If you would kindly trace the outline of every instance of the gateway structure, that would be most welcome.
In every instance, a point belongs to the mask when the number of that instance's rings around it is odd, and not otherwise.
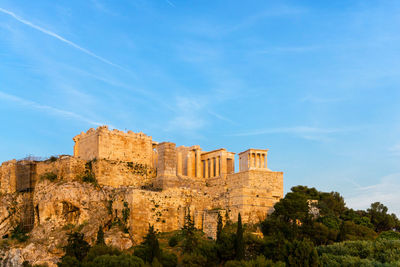
[[[168,142],[155,142],[152,137],[142,133],[127,132],[116,130],[110,130],[106,125],[81,133],[73,138],[75,143],[73,156],[61,156],[43,161],[27,160],[19,161],[13,160],[5,162],[0,166],[0,193],[24,192],[34,194],[35,186],[43,176],[52,173],[64,181],[82,181],[82,177],[89,174],[95,178],[98,185],[117,190],[123,188],[129,192],[129,197],[130,219],[135,222],[130,226],[131,233],[146,233],[149,222],[161,231],[177,230],[183,225],[185,213],[189,210],[193,215],[196,226],[213,237],[218,213],[222,213],[235,222],[240,211],[243,222],[255,223],[265,218],[273,209],[274,204],[283,197],[283,172],[274,172],[269,169],[267,163],[268,149],[249,149],[238,154],[239,170],[235,173],[235,154],[223,148],[205,152],[197,145],[187,147]],[[31,221],[39,217],[40,203],[32,203],[36,208],[30,210]],[[116,203],[114,209],[121,209]],[[40,223],[38,218],[34,223]]]

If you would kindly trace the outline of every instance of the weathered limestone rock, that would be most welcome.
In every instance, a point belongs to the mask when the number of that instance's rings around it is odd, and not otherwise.
[[[128,233],[124,233],[119,229],[115,226],[105,233],[104,237],[106,245],[111,246],[117,248],[121,250],[126,250],[132,247],[133,245],[132,239]]]
[[[107,196],[105,192],[89,184],[74,182],[56,182],[42,181],[37,185],[34,196],[34,203],[36,212],[35,217],[37,227],[32,232],[32,238],[40,238],[44,236],[52,235],[54,231],[57,232],[63,228],[65,229],[79,227],[89,241],[92,242],[96,239],[97,230],[99,225],[104,225],[111,220],[111,216],[107,210]]]
[[[21,248],[11,248],[10,250],[3,252],[1,266],[4,267],[13,267],[22,266],[22,264],[24,261],[24,259],[22,255]]]
[[[148,229],[150,223],[157,231],[164,232],[180,229],[184,224],[185,216],[190,212],[196,227],[202,230],[210,237],[215,237],[218,213],[226,215],[234,222],[240,212],[244,223],[256,223],[264,219],[283,195],[283,172],[272,172],[267,166],[267,149],[250,149],[238,154],[240,171],[235,173],[235,153],[222,149],[205,152],[198,146],[178,147],[172,142],[155,143],[151,137],[141,133],[123,132],[102,127],[92,129],[75,137],[74,156],[61,156],[44,161],[25,160],[21,161],[12,160],[0,164],[0,238],[8,235],[19,223],[30,231],[28,242],[21,244],[13,244],[8,248],[3,249],[3,265],[21,264],[25,260],[35,264],[46,263],[53,267],[64,252],[62,248],[66,245],[68,232],[77,231],[84,233],[86,239],[91,245],[95,242],[99,226],[103,227],[107,244],[123,249],[127,249],[141,242]]]

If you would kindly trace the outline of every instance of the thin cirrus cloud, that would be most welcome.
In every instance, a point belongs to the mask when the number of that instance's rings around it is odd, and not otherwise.
[[[399,181],[400,177],[400,173],[394,173],[383,177],[382,177],[379,183],[363,187],[359,187],[355,189],[355,193],[350,197],[346,199],[346,203],[349,207],[357,209],[365,209],[369,207],[371,203],[376,202],[380,202],[389,208],[389,212],[392,213],[400,214],[400,208],[397,206],[400,201],[400,196],[398,193],[400,189],[400,185]]]
[[[285,53],[299,53],[312,52],[324,48],[323,46],[311,45],[310,46],[306,46],[278,47],[272,47],[259,51],[257,51],[257,53],[262,54],[266,54]]]
[[[309,95],[300,99],[301,102],[321,103],[328,103],[341,102],[346,100],[345,98],[333,97],[320,97]]]
[[[40,104],[36,102],[29,100],[21,98],[17,96],[5,93],[1,91],[0,92],[0,99],[1,99],[34,109],[43,111],[48,113],[52,115],[58,115],[63,117],[77,120],[82,121],[89,124],[97,126],[105,125],[105,123],[97,122],[93,120],[88,119],[81,115],[73,112],[61,109],[46,105]],[[115,128],[116,127],[110,126],[111,128]]]
[[[168,0],[165,1],[171,6],[174,7],[176,7],[175,4]]]
[[[1,8],[0,7],[0,12],[1,12],[10,16],[16,20],[24,24],[45,34],[55,38],[71,46],[76,49],[77,49],[86,54],[103,62],[107,64],[125,71],[130,72],[130,71],[117,64],[110,61],[94,53],[89,50],[84,48],[73,42],[53,32],[36,25],[31,22],[24,19],[12,12],[8,10]]]
[[[341,132],[345,131],[343,129],[327,128],[321,128],[305,126],[296,126],[294,127],[273,128],[267,129],[263,129],[233,134],[230,136],[252,136],[270,134],[277,134],[281,133],[292,134],[298,134],[308,136],[306,135],[317,134],[329,134]]]
[[[400,143],[397,144],[389,148],[389,152],[393,155],[396,156],[400,156]]]

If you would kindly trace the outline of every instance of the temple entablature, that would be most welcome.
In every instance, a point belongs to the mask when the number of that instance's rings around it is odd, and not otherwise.
[[[208,224],[207,216],[217,216],[216,212],[227,211],[230,219],[235,219],[240,211],[244,222],[258,222],[273,210],[274,205],[283,197],[283,172],[270,171],[267,167],[267,149],[249,149],[238,154],[239,167],[235,173],[235,153],[223,148],[204,152],[200,146],[178,146],[171,142],[154,142],[151,136],[130,131],[110,130],[106,125],[94,129],[90,129],[74,137],[74,157],[68,156],[52,157],[47,160],[38,161],[33,159],[18,161],[8,161],[0,165],[0,194],[19,192],[30,192],[43,183],[50,183],[51,178],[46,178],[50,173],[58,181],[86,183],[88,174],[95,180],[97,185],[115,188],[127,188],[135,190],[122,190],[132,192],[132,204],[136,201],[135,216],[143,216],[141,211],[147,208],[142,204],[149,201],[145,220],[154,219],[154,210],[160,202],[149,202],[150,198],[159,199],[161,203],[159,211],[172,210],[166,222],[161,220],[160,225],[168,225],[172,219],[183,222],[182,208],[192,205],[198,218],[203,218],[205,223]],[[182,227],[176,223],[170,227],[168,231]],[[148,221],[140,227],[146,229]],[[176,218],[179,213],[182,217]]]
[[[133,162],[147,165],[157,170],[157,177],[169,177],[174,176],[201,179],[205,179],[224,176],[235,173],[235,153],[230,152],[223,148],[210,151],[203,151],[199,145],[177,147],[174,143],[168,142],[159,143],[152,140],[152,137],[141,132],[137,133],[130,131],[125,132],[115,129],[111,130],[106,126],[101,126],[96,129],[91,128],[87,132],[83,132],[72,139],[75,141],[74,152],[74,156],[85,160],[100,159]],[[239,158],[239,172],[243,172],[253,170],[270,171],[267,167],[267,149],[249,149],[238,154]]]

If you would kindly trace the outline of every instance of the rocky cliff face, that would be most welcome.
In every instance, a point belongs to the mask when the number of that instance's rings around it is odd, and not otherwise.
[[[66,245],[66,234],[72,231],[79,231],[85,234],[85,238],[91,245],[95,241],[99,225],[105,229],[105,239],[106,243],[125,250],[134,244],[134,238],[127,230],[125,234],[122,227],[116,221],[124,219],[119,217],[118,208],[116,208],[117,214],[111,212],[109,199],[116,193],[112,188],[101,189],[91,184],[75,182],[51,182],[44,180],[38,183],[34,190],[32,199],[34,210],[34,225],[27,241],[21,242],[8,238],[24,217],[24,208],[26,208],[25,198],[26,193],[3,194],[0,198],[0,234],[2,238],[0,245],[0,256],[3,266],[21,266],[23,261],[28,261],[32,264],[41,264],[46,263],[50,266],[56,266],[56,262],[64,253],[62,248]],[[125,223],[128,230],[130,225],[127,219]],[[126,198],[122,192],[121,199]]]
[[[264,218],[283,193],[283,173],[264,170],[249,170],[232,174],[222,174],[216,177],[205,178],[176,175],[176,163],[171,159],[176,158],[175,143],[164,143],[164,149],[157,152],[165,156],[164,161],[161,156],[158,162],[164,168],[154,168],[138,163],[106,159],[84,160],[80,158],[68,156],[54,157],[44,161],[25,160],[4,162],[0,166],[0,258],[1,266],[19,266],[25,261],[35,264],[46,263],[50,266],[56,266],[57,261],[64,254],[63,248],[67,242],[67,234],[73,231],[81,232],[90,244],[94,244],[99,227],[103,228],[106,244],[125,250],[136,244],[140,243],[150,224],[158,231],[163,232],[173,231],[181,228],[184,224],[185,217],[189,211],[197,229],[203,230],[209,237],[215,237],[218,213],[226,214],[234,221],[240,211],[244,222],[254,223]],[[28,232],[28,239],[24,236],[24,231]],[[214,167],[215,173],[219,167]],[[165,170],[159,174],[159,169]]]
[[[122,250],[129,249],[132,245],[140,243],[147,230],[149,224],[153,224],[158,231],[170,231],[178,229],[183,226],[185,213],[190,210],[195,220],[196,226],[201,229],[205,209],[211,209],[213,200],[206,191],[183,189],[171,189],[160,191],[144,190],[131,187],[121,187],[117,188],[76,181],[67,181],[63,180],[49,181],[45,179],[39,179],[33,192],[24,192],[9,194],[3,194],[0,198],[0,234],[2,238],[0,242],[0,255],[2,266],[21,266],[23,261],[28,261],[32,264],[41,264],[45,263],[51,266],[56,266],[57,261],[64,253],[63,249],[67,241],[67,232],[78,231],[84,234],[86,239],[91,245],[95,242],[99,226],[104,229],[106,244],[114,246]],[[30,218],[34,228],[28,233],[29,238],[24,243],[10,238],[14,229],[24,221],[28,223]],[[27,212],[27,207],[32,208],[32,213]]]

